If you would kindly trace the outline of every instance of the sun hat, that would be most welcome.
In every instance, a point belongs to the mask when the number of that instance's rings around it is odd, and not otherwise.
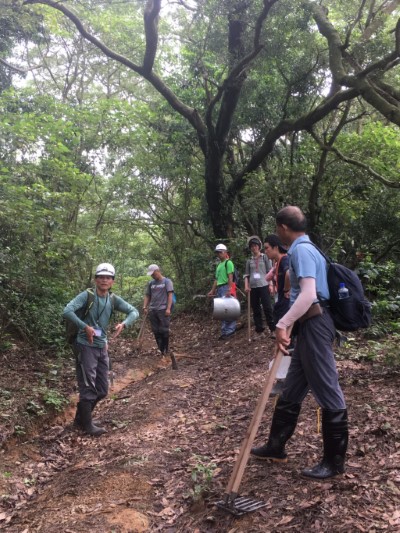
[[[256,244],[261,250],[262,244],[261,239],[257,236],[256,235],[249,237],[248,242],[249,249],[250,248],[252,244]]]

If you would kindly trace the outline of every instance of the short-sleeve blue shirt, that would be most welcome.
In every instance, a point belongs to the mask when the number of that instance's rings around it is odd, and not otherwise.
[[[288,251],[288,255],[290,260],[290,281],[291,285],[290,300],[292,305],[300,293],[300,286],[299,282],[301,278],[314,278],[316,281],[316,289],[318,300],[329,300],[330,296],[327,280],[327,267],[325,258],[320,253],[312,244],[308,236],[304,235],[297,238],[292,244]],[[310,243],[308,244],[300,244],[301,243]]]

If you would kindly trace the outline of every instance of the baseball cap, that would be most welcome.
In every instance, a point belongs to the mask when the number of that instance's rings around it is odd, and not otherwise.
[[[116,277],[115,276],[115,269],[112,264],[106,263],[102,263],[98,265],[96,269],[95,276],[102,276],[100,275]]]
[[[150,276],[157,270],[160,270],[159,266],[155,264],[151,264],[148,268],[147,271],[147,275]]]
[[[215,249],[215,252],[222,251],[227,251],[227,247],[224,244],[220,243],[219,245],[218,243]]]

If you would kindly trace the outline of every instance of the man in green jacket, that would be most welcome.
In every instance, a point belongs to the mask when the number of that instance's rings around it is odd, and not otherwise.
[[[81,293],[68,303],[63,312],[63,317],[77,325],[79,329],[74,349],[77,359],[76,369],[79,392],[79,400],[75,420],[75,424],[79,426],[89,435],[98,436],[102,434],[107,430],[92,423],[92,412],[97,403],[108,395],[108,382],[109,364],[107,330],[113,310],[119,311],[127,315],[126,319],[115,326],[114,338],[118,336],[124,328],[130,326],[139,316],[137,309],[126,302],[120,296],[112,295],[110,290],[114,283],[115,275],[115,268],[110,263],[102,263],[96,268],[94,298],[86,315],[82,320],[75,312],[86,307],[89,295],[87,290]]]

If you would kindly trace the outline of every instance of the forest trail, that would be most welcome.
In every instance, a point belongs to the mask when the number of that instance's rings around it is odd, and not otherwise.
[[[27,439],[6,441],[0,454],[2,506],[0,513],[0,529],[16,533],[76,533],[80,532],[121,533],[154,531],[173,532],[243,532],[318,531],[343,532],[400,531],[400,440],[398,407],[399,373],[370,363],[339,359],[338,366],[349,410],[350,438],[346,474],[321,483],[304,480],[299,474],[302,467],[313,464],[321,454],[321,437],[317,433],[316,403],[310,395],[305,402],[296,432],[288,445],[289,461],[286,465],[271,465],[250,460],[239,493],[268,503],[264,509],[237,519],[216,509],[214,504],[223,494],[262,387],[274,345],[267,336],[259,336],[249,343],[246,327],[226,342],[218,341],[219,323],[203,317],[177,315],[173,318],[171,346],[178,359],[178,371],[171,370],[170,359],[157,356],[151,333],[147,330],[141,355],[136,352],[134,340],[122,338],[111,348],[116,376],[115,387],[94,414],[109,431],[99,438],[91,438],[72,428],[73,406]],[[272,409],[270,399],[256,441],[263,442],[267,436]]]

